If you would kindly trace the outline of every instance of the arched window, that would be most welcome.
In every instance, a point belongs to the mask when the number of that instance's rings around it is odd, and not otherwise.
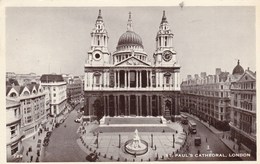
[[[10,95],[10,97],[16,97],[18,95],[14,92],[13,91]]]
[[[33,94],[36,94],[37,93],[36,90],[33,90]]]
[[[23,94],[23,95],[28,96],[29,94],[28,90],[27,92],[26,90]]]

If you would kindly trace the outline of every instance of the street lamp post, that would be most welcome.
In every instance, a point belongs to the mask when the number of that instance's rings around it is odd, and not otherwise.
[[[151,134],[151,148],[153,148],[153,134]]]
[[[119,149],[121,146],[121,135],[119,133]]]
[[[98,147],[99,142],[98,144],[98,142],[99,132],[97,132],[97,149]]]
[[[173,135],[173,147],[174,149],[175,138],[174,137],[174,133]]]

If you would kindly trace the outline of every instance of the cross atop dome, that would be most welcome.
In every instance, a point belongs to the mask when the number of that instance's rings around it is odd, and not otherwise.
[[[99,9],[99,14],[97,20],[98,21],[103,21],[103,19],[101,13],[101,9]]]
[[[161,24],[166,23],[168,23],[167,20],[165,13],[165,9],[163,12],[163,16],[162,19]]]
[[[131,12],[129,12],[129,17],[127,25],[127,31],[133,31],[133,28],[131,16]]]

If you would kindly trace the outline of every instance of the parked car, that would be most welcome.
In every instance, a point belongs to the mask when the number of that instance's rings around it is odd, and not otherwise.
[[[61,119],[59,123],[61,124],[66,120],[63,119]]]
[[[58,128],[60,124],[58,123],[56,123],[55,126],[55,128]]]
[[[48,146],[49,142],[44,142],[43,145],[44,147]]]
[[[73,122],[80,123],[80,119],[75,119],[77,120],[73,120],[75,121]]]
[[[90,154],[86,156],[86,160],[91,162],[95,162],[98,158],[97,154],[95,153],[90,153]]]
[[[49,131],[46,133],[46,137],[48,137],[48,139],[51,135],[53,133]]]

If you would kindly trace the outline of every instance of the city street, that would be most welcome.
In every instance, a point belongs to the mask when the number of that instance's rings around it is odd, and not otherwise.
[[[59,126],[60,127],[54,129],[52,134],[50,138],[50,142],[48,146],[45,148],[42,162],[61,162],[59,161],[66,162],[85,162],[85,158],[86,154],[81,150],[76,141],[78,137],[78,135],[76,132],[80,124],[74,122],[77,116],[77,111],[79,107],[80,109],[80,105],[78,105],[69,115],[65,122]]]
[[[188,136],[188,141],[186,142],[190,143],[190,151],[187,155],[187,157],[177,157],[174,159],[179,160],[195,160],[193,159],[199,160],[203,160],[203,161],[207,160],[212,161],[212,160],[217,161],[223,161],[233,160],[231,161],[241,160],[240,158],[236,157],[228,157],[230,156],[228,155],[233,153],[221,140],[204,125],[198,121],[190,117],[187,118],[190,120],[194,120],[197,125],[197,134],[193,134]],[[220,156],[222,157],[194,157],[194,155],[198,153],[198,149],[200,152],[200,154],[209,154],[211,153],[215,155],[222,155]],[[195,146],[194,143],[194,138],[196,135],[200,135],[201,139],[201,146]],[[186,130],[188,133],[188,125],[183,125]],[[224,155],[223,157],[222,154]]]

